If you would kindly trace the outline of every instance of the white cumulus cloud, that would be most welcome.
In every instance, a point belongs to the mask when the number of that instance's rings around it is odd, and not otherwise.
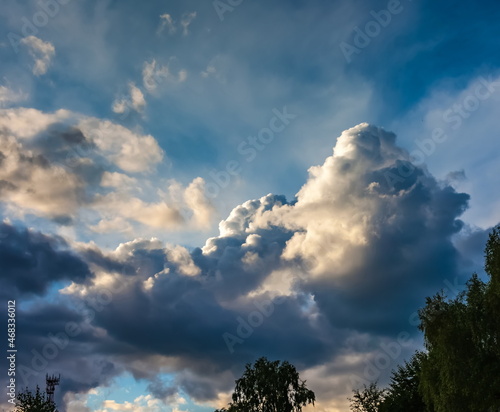
[[[204,179],[195,177],[185,188],[173,179],[165,183],[168,193],[178,192],[175,197],[144,192],[143,188],[150,187],[149,179],[156,166],[164,160],[165,154],[153,136],[140,134],[110,121],[82,115],[65,110],[48,113],[28,108],[0,109],[0,199],[14,217],[29,212],[67,225],[76,222],[86,222],[84,211],[93,211],[94,218],[88,228],[97,233],[121,232],[129,234],[135,223],[155,229],[180,229],[183,224],[190,228],[208,228],[216,211],[204,195]]]

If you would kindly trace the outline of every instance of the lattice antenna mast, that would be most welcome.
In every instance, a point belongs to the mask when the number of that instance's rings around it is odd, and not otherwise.
[[[49,376],[47,373],[46,378],[46,391],[48,400],[49,400],[54,403],[54,399],[55,385],[59,385],[60,379],[60,374],[57,378],[55,375]]]

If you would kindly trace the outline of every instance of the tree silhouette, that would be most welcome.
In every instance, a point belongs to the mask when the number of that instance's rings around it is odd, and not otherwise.
[[[227,408],[220,409],[214,412],[301,412],[303,406],[312,403],[314,406],[315,396],[314,392],[306,388],[305,381],[301,381],[295,367],[287,362],[273,361],[268,361],[264,356],[256,361],[254,365],[247,364],[246,369],[242,377],[236,381],[236,387],[232,397],[232,401]]]
[[[47,398],[46,394],[40,390],[39,386],[37,384],[36,391],[34,394],[26,387],[25,391],[17,394],[16,408],[15,408],[14,412],[58,412],[55,403]]]
[[[350,410],[354,412],[378,412],[380,407],[383,403],[386,397],[386,391],[378,388],[376,382],[371,384],[368,386],[364,385],[364,388],[360,390],[358,389],[354,389],[353,392],[354,393],[353,398],[347,398],[350,402]]]
[[[426,411],[426,406],[419,388],[420,384],[420,375],[422,364],[427,358],[427,354],[418,350],[410,360],[399,366],[392,373],[389,387],[385,398],[379,410],[382,412],[421,412]]]
[[[500,226],[497,226],[490,234],[485,251],[485,270],[489,277],[489,281],[483,282],[475,273],[468,282],[466,290],[455,299],[449,300],[442,293],[427,299],[426,307],[420,311],[421,329],[424,333],[428,356],[422,363],[420,388],[428,405],[432,404],[437,412],[449,412],[498,410],[500,406],[500,248]]]

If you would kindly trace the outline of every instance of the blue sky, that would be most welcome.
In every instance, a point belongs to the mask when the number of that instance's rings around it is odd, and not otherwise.
[[[291,361],[301,370],[318,397],[317,411],[346,411],[346,397],[369,360],[376,360],[382,343],[394,342],[403,331],[413,339],[390,364],[394,367],[420,345],[420,336],[409,316],[442,287],[454,291],[472,271],[482,271],[482,251],[487,230],[500,222],[499,167],[500,141],[496,122],[500,103],[500,7],[493,0],[468,3],[400,0],[380,1],[170,1],[6,1],[0,12],[0,189],[1,237],[5,290],[1,299],[18,299],[25,326],[19,331],[20,364],[29,364],[32,349],[41,351],[55,332],[74,320],[83,330],[47,367],[65,376],[59,395],[62,411],[209,411],[223,405],[245,363],[262,355]],[[285,296],[285,300],[244,343],[230,350],[224,338],[261,303]],[[90,321],[76,308],[109,291],[112,297]],[[379,368],[381,381],[386,378],[391,368]],[[36,384],[44,372],[27,383]]]

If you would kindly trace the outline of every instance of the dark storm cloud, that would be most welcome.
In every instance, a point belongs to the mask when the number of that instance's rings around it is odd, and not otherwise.
[[[61,383],[56,392],[56,403],[61,406],[58,410],[65,411],[63,397],[66,392],[82,393],[110,381],[110,379],[123,371],[121,367],[109,360],[108,351],[112,350],[114,354],[120,353],[121,346],[99,333],[91,324],[91,312],[87,309],[83,311],[81,306],[75,306],[76,302],[65,299],[58,303],[38,303],[25,310],[21,309],[23,300],[17,299],[16,346],[18,350],[16,362],[16,383],[20,391],[27,386],[32,388],[38,385],[44,390],[46,374],[61,374]],[[5,360],[1,360],[1,366],[6,367]]]
[[[52,282],[66,280],[81,283],[93,276],[86,263],[76,254],[70,250],[66,242],[61,237],[48,236],[38,232],[29,230],[25,228],[21,229],[7,223],[0,223],[0,277],[2,281],[2,295],[9,298],[29,294],[41,295],[45,293]]]

